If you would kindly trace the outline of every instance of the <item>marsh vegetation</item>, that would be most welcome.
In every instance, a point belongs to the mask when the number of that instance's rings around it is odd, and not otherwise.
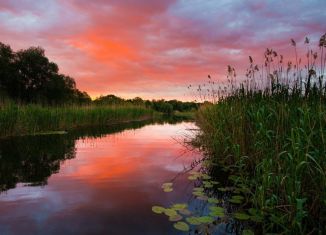
[[[229,65],[228,72],[229,83],[224,87],[216,87],[211,78],[205,87],[213,87],[206,92],[202,86],[198,88],[199,92],[207,97],[211,97],[213,103],[202,106],[197,114],[196,122],[201,130],[195,141],[208,156],[211,163],[221,166],[230,174],[230,186],[244,187],[249,190],[240,194],[247,200],[240,206],[244,209],[254,208],[263,218],[254,226],[259,233],[302,234],[323,234],[326,230],[326,139],[326,92],[325,65],[326,33],[318,41],[318,49],[314,51],[307,37],[303,43],[307,48],[305,58],[306,64],[302,65],[304,59],[300,60],[297,51],[297,42],[290,40],[295,53],[295,62],[285,62],[283,56],[271,49],[267,49],[264,55],[265,59],[263,66],[255,64],[253,58],[249,57],[250,64],[247,72],[245,81],[237,81],[236,70]],[[212,168],[210,175],[220,174]]]

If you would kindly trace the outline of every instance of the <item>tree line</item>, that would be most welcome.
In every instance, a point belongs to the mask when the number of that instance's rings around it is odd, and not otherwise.
[[[35,103],[47,105],[56,105],[76,103],[81,104],[110,105],[130,104],[137,105],[142,105],[167,114],[171,114],[175,111],[181,112],[194,110],[198,108],[198,104],[193,102],[183,102],[176,100],[144,100],[138,97],[131,99],[125,99],[112,95],[102,96],[92,101],[88,94],[77,89],[75,80],[72,77],[59,73],[59,69],[57,64],[49,60],[45,55],[44,49],[40,47],[32,47],[14,52],[10,46],[0,42],[0,97],[7,97],[15,102],[24,103]]]
[[[118,97],[114,95],[109,95],[105,96],[102,96],[94,100],[94,103],[98,105],[117,105],[129,103],[129,104],[138,105],[143,105],[156,111],[164,113],[169,115],[176,111],[182,112],[186,112],[190,111],[197,110],[199,106],[199,104],[194,102],[184,102],[177,100],[168,100],[168,101],[163,99],[157,100],[143,100],[142,98],[138,97],[131,99],[125,99]]]

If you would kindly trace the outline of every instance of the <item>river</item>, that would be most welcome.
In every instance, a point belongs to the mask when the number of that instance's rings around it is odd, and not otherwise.
[[[75,234],[129,234],[149,235],[172,234],[185,234],[174,229],[171,223],[162,215],[153,214],[151,209],[153,205],[159,205],[168,206],[173,203],[187,201],[193,186],[181,172],[202,157],[200,153],[189,151],[181,144],[184,135],[188,135],[194,124],[186,122],[172,124],[146,124],[138,123],[106,128],[87,128],[63,135],[35,136],[27,136],[4,139],[0,141],[0,235],[45,235],[58,234],[62,235]],[[168,193],[162,192],[161,183],[173,181],[178,190]]]

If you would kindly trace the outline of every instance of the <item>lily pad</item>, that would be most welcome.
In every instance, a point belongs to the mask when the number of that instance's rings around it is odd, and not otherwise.
[[[202,187],[197,187],[193,188],[193,191],[197,191],[202,192],[204,191],[204,188]]]
[[[180,215],[178,213],[177,215],[171,216],[169,217],[169,221],[171,221],[175,222],[183,219],[184,218]]]
[[[162,186],[161,186],[164,192],[172,192],[173,190],[172,185],[173,187],[173,183],[170,182],[162,184]]]
[[[190,210],[186,209],[182,209],[178,211],[180,212],[179,213],[183,215],[187,215],[188,216],[192,214]]]
[[[218,203],[221,201],[219,199],[215,198],[208,198],[208,202],[211,203]]]
[[[198,177],[193,175],[192,175],[188,177],[188,181],[189,180],[193,181],[198,179]]]
[[[198,200],[207,201],[208,199],[208,197],[204,195],[205,196],[201,196],[197,197]]]
[[[174,225],[173,225],[175,229],[182,231],[189,231],[189,225],[187,223],[183,222],[182,222],[178,221],[180,222],[174,223]]]
[[[167,188],[168,186],[168,188],[173,186],[173,183],[169,182],[167,183],[163,183],[161,187],[163,188]]]
[[[239,195],[236,195],[232,196],[232,199],[238,200],[242,200],[245,198],[243,196]]]
[[[208,209],[210,209],[210,215],[212,216],[216,216],[223,217],[224,215],[224,208],[215,206],[212,206]]]
[[[186,221],[192,225],[200,225],[201,223],[199,219],[197,218],[199,217],[189,217],[185,219],[187,220]]]
[[[173,190],[173,188],[167,187],[162,189],[164,190],[162,191],[167,192],[172,192]]]
[[[239,220],[247,220],[251,217],[249,215],[244,213],[238,212],[237,212],[233,214],[233,217]]]
[[[213,223],[214,219],[212,217],[208,216],[201,216],[203,217],[198,217],[198,220],[202,223]]]
[[[182,203],[176,203],[178,204],[174,204],[172,207],[172,209],[179,210],[185,209],[189,206],[188,205],[184,203],[180,204]]]
[[[213,183],[212,185],[209,181],[203,181],[204,187],[207,188],[212,188],[213,187]]]
[[[170,217],[176,216],[177,214],[178,213],[174,210],[170,208],[164,210],[164,214]]]
[[[218,190],[222,192],[226,192],[228,190],[225,188],[220,188],[222,187],[218,188]]]
[[[164,207],[158,206],[153,206],[152,209],[153,212],[157,214],[163,214],[161,213],[165,212],[166,209]]]
[[[240,204],[243,202],[240,200],[232,199],[232,198],[228,200],[230,202],[236,204]]]
[[[196,191],[192,193],[194,196],[198,196],[198,197],[206,195],[204,193],[199,191]]]

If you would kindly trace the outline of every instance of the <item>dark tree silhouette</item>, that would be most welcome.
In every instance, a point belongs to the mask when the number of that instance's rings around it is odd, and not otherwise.
[[[82,92],[76,89],[76,84],[73,78],[59,73],[58,65],[50,61],[45,55],[44,49],[37,47],[31,47],[25,50],[21,50],[15,53],[9,46],[0,42],[0,95],[5,95],[14,100],[26,103],[40,103],[56,105],[59,104],[76,102],[81,103],[90,102],[91,100],[89,96],[86,92]]]

